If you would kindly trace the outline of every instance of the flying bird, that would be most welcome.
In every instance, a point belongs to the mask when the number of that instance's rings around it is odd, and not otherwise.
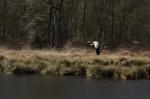
[[[93,42],[89,41],[87,42],[91,45],[89,46],[94,46],[95,50],[97,55],[100,55],[103,49],[106,44],[104,42],[94,41]]]

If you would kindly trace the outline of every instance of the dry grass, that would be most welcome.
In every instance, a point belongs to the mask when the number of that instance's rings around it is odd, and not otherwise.
[[[128,50],[108,51],[103,51],[103,52],[100,56],[95,55],[95,54],[94,50],[88,49],[82,49],[84,50],[79,49],[75,49],[59,51],[55,50],[22,50],[18,51],[12,50],[0,49],[0,73],[7,74],[17,74],[15,75],[24,74],[36,74],[61,76],[62,75],[84,75],[89,77],[104,78],[135,79],[143,79],[141,78],[149,79],[150,73],[150,53],[149,51],[139,52],[141,51],[136,52],[126,51]]]

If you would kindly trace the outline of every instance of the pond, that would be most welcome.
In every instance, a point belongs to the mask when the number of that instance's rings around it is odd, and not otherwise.
[[[80,77],[58,77],[40,76],[0,76],[0,99],[150,99],[150,81],[146,80],[121,80],[123,81],[115,80],[104,80],[88,79]]]

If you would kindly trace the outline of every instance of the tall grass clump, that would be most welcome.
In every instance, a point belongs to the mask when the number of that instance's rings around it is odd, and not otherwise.
[[[72,67],[72,63],[67,60],[62,60],[56,64],[58,64],[56,71],[57,75],[74,75],[76,71],[75,70],[73,66]]]
[[[150,61],[148,61],[141,59],[132,59],[131,61],[130,59],[130,64],[132,64],[134,66],[143,66],[147,64],[150,64]]]
[[[102,78],[102,72],[101,67],[97,66],[88,66],[86,70],[86,75],[87,77],[91,77]]]
[[[111,59],[94,59],[92,63],[93,64],[97,64],[105,66],[112,65],[116,62],[114,62],[115,60],[114,61]]]
[[[106,66],[102,68],[102,77],[105,78],[114,78],[115,70],[115,68],[111,66]]]
[[[138,67],[135,66],[131,67],[125,70],[127,71],[123,74],[125,75],[127,79],[149,79],[150,75],[150,73],[149,75],[150,67],[148,66],[142,66]]]
[[[99,78],[104,79],[102,78],[117,79],[150,79],[150,61],[149,56],[146,55],[148,54],[141,55],[129,53],[125,54],[123,54],[120,52],[111,53],[107,54],[108,53],[103,53],[99,56],[96,56],[92,54],[86,53],[86,51],[81,53],[79,51],[72,53],[66,51],[61,52],[49,51],[34,51],[30,50],[32,51],[0,51],[0,74],[7,74],[22,75],[26,75],[33,74],[31,75],[38,74],[42,75],[61,76],[77,76],[75,75],[81,76],[79,75],[95,78]]]

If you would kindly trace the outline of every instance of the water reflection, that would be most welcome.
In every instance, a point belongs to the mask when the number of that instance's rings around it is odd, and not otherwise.
[[[96,80],[88,79],[77,77],[56,77],[38,76],[1,76],[0,79],[0,99],[149,99],[150,95],[150,81],[143,80],[135,81],[127,81],[107,80]]]

